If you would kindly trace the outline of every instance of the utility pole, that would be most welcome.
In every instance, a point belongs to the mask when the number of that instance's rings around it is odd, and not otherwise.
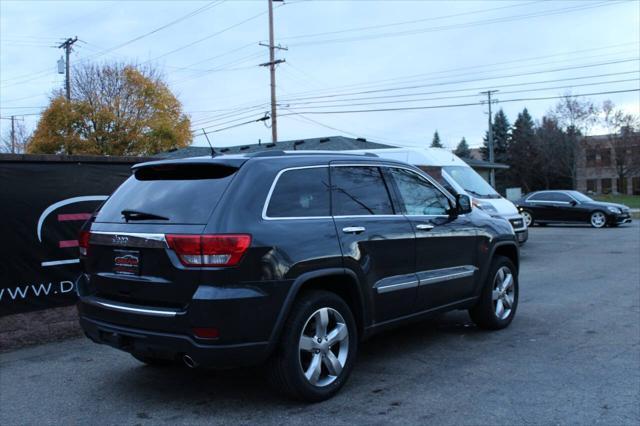
[[[65,50],[66,61],[65,62],[65,82],[66,96],[67,100],[71,100],[70,76],[70,53],[72,49],[73,44],[78,40],[77,36],[73,38],[69,38],[58,46],[58,48],[64,48]]]
[[[11,117],[11,153],[14,154],[15,154],[15,147],[16,143],[15,138],[15,117],[13,114]]]
[[[497,102],[497,100],[492,101],[491,96],[494,93],[498,92],[498,90],[487,90],[489,91],[479,92],[482,94],[486,94],[488,99],[487,101],[488,105],[488,138],[489,160],[490,163],[494,163],[495,160],[494,155],[494,146],[492,124],[492,113],[491,106],[492,102]],[[495,188],[495,169],[492,167],[490,170],[490,185]]]
[[[276,99],[276,89],[275,68],[277,64],[285,62],[284,59],[275,60],[275,49],[283,50],[287,50],[289,49],[279,46],[275,46],[274,41],[273,14],[273,1],[282,1],[284,0],[268,0],[269,14],[268,12],[269,20],[269,44],[258,43],[262,46],[269,47],[269,62],[261,64],[259,66],[269,66],[270,72],[271,111],[272,144],[277,142],[277,122]]]

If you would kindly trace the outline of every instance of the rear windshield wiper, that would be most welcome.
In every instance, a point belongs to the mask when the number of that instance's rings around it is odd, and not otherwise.
[[[126,221],[133,220],[154,220],[152,219],[161,220],[169,220],[169,218],[151,213],[149,213],[133,210],[122,210],[121,213],[124,217]]]

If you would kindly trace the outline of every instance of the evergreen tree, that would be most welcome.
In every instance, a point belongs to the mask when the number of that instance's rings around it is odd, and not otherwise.
[[[536,186],[532,189],[536,190],[540,189],[571,188],[571,179],[570,174],[565,171],[564,161],[562,160],[567,142],[567,136],[560,126],[557,120],[553,117],[543,116],[541,124],[536,129],[536,140],[538,159],[538,164]]]
[[[507,161],[507,149],[510,137],[511,127],[508,118],[501,108],[495,115],[492,125],[493,135],[494,157],[494,161],[499,163]],[[484,139],[483,147],[480,149],[484,160],[489,161],[488,136],[488,132],[486,132]]]
[[[527,193],[531,191],[535,186],[538,174],[539,160],[538,149],[533,121],[526,107],[518,116],[514,124],[511,136],[510,141],[507,147],[507,162],[510,166],[507,176],[507,184],[521,187]]]
[[[437,130],[436,130],[433,137],[431,145],[432,148],[443,148],[443,146],[440,140],[440,138]]]
[[[454,152],[455,155],[462,158],[470,158],[471,154],[471,151],[467,143],[465,138],[463,137]]]
[[[505,114],[501,108],[495,115],[492,125],[494,154],[494,162],[501,163],[507,163],[507,151],[510,138],[511,126]],[[496,181],[495,185],[497,191],[503,193],[508,184],[507,180],[508,178],[506,170],[499,169],[495,171],[495,177]],[[485,161],[489,161],[488,136],[488,132],[485,133],[483,148],[481,146],[481,152]]]

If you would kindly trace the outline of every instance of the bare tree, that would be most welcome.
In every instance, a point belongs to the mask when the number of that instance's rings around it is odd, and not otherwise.
[[[560,155],[558,159],[567,176],[571,179],[572,187],[575,188],[577,180],[577,151],[578,145],[589,133],[593,126],[597,124],[599,119],[599,109],[593,102],[588,99],[582,99],[569,93],[566,93],[550,114],[558,123],[565,132],[567,137],[562,140],[562,145],[558,151]]]
[[[25,153],[27,144],[29,143],[30,135],[23,121],[18,121],[16,120],[14,124],[15,126],[15,135],[14,133],[15,142],[12,142],[11,127],[7,126],[8,127],[1,139],[0,148],[0,152],[21,154]]]
[[[640,151],[637,146],[637,142],[640,137],[640,121],[638,117],[616,108],[613,102],[606,100],[602,106],[602,115],[601,120],[602,124],[607,130],[607,145],[613,152],[613,162],[619,182],[624,186],[628,176],[633,175],[640,170]],[[626,188],[622,188],[622,193],[626,192]]]

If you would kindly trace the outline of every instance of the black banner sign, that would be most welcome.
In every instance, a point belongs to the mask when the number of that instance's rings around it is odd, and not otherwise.
[[[50,161],[0,161],[0,316],[16,313],[72,304],[76,298],[74,283],[79,273],[78,246],[77,238],[80,227],[97,207],[131,174],[130,168],[133,162],[116,162],[112,161],[90,162]]]

